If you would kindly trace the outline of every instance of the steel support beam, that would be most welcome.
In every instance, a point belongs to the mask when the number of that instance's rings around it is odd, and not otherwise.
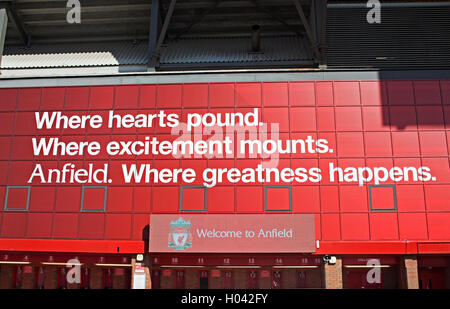
[[[305,29],[306,34],[309,41],[313,50],[316,60],[320,62],[321,56],[321,54],[316,43],[314,39],[314,35],[312,31],[310,26],[299,0],[293,0],[295,6],[300,17],[302,23]]]
[[[150,50],[149,52],[151,56],[151,59],[149,59],[149,69],[153,68],[154,69],[157,65],[159,60],[160,54],[160,50],[166,36],[167,30],[172,16],[174,11],[175,5],[177,0],[171,0],[170,4],[165,17],[164,22],[155,47],[154,50]]]
[[[327,11],[328,7],[327,6],[328,0],[320,0],[321,7],[318,9],[322,11],[321,20],[321,24],[320,43],[319,47],[320,49],[322,58],[321,59],[321,65],[327,65]]]
[[[148,67],[152,67],[152,62],[155,55],[156,46],[157,42],[157,38],[159,31],[160,25],[159,27],[160,21],[160,0],[152,0],[151,7],[150,23],[149,34],[149,42]]]
[[[3,53],[5,40],[7,27],[8,19],[6,9],[2,8],[4,9],[0,9],[0,66],[1,64]]]
[[[319,65],[326,65],[326,20],[327,6],[326,4],[327,0],[311,0],[310,21],[310,25],[314,40],[315,44],[319,49],[321,57],[319,60]]]
[[[222,1],[223,0],[216,0],[212,7],[209,8],[205,10],[196,18],[185,28],[178,33],[175,37],[174,40],[178,39],[179,38],[184,34],[190,31],[194,26],[202,21],[204,17],[211,13],[211,12],[217,8]]]
[[[22,43],[27,46],[30,46],[31,42],[31,37],[19,14],[18,14],[16,9],[14,3],[8,2],[1,6],[7,10],[9,20],[11,21],[18,32],[20,36]]]
[[[287,29],[300,36],[302,35],[302,32],[294,26],[289,24],[283,20],[284,19],[278,16],[270,10],[259,5],[256,0],[251,0],[250,2],[255,6],[257,10],[261,12],[266,14],[276,20],[281,24],[285,26]]]

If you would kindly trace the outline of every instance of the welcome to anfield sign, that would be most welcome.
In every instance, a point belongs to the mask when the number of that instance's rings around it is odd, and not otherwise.
[[[194,253],[266,253],[273,252],[286,253],[315,252],[315,239],[314,214],[284,214],[262,215],[222,215],[207,215],[203,214],[191,215],[178,214],[174,215],[167,215],[152,215],[150,219],[150,229],[149,252],[162,253],[172,252],[181,253],[187,252]]]

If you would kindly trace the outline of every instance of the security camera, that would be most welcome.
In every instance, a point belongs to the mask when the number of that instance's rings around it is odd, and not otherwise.
[[[323,258],[324,263],[329,263],[327,264],[334,265],[336,262],[336,258],[335,256],[325,255]]]

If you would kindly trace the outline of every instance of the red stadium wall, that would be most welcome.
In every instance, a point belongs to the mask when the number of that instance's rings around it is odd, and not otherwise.
[[[335,81],[178,84],[0,89],[0,200],[3,204],[0,213],[0,250],[8,250],[3,240],[67,240],[92,240],[93,247],[106,245],[100,241],[141,241],[147,238],[150,214],[180,213],[181,189],[185,186],[202,186],[202,180],[189,184],[126,184],[122,182],[121,164],[150,163],[154,168],[173,167],[192,168],[199,172],[207,167],[256,167],[261,159],[176,159],[165,156],[122,156],[110,157],[104,153],[94,157],[47,156],[33,157],[31,138],[43,136],[59,137],[64,141],[97,141],[104,143],[114,140],[142,139],[146,136],[156,136],[160,139],[174,140],[169,128],[158,127],[145,129],[63,129],[37,130],[34,112],[39,111],[63,111],[65,115],[105,115],[112,109],[118,114],[156,113],[160,110],[179,114],[182,121],[188,112],[208,113],[247,112],[256,107],[265,123],[279,123],[280,139],[294,139],[309,136],[327,139],[334,152],[323,154],[280,154],[280,167],[322,167],[324,171],[331,161],[340,167],[353,166],[415,166],[429,166],[436,182],[383,182],[392,186],[374,187],[369,184],[332,183],[324,179],[319,183],[291,184],[292,206],[290,211],[288,188],[265,188],[278,183],[252,184],[225,182],[207,190],[207,201],[202,189],[183,189],[182,209],[202,213],[206,203],[206,213],[223,214],[284,213],[315,214],[316,239],[330,244],[330,248],[344,241],[372,244],[392,242],[450,242],[450,171],[449,167],[450,135],[450,81],[406,81]],[[65,184],[43,184],[37,179],[31,184],[26,184],[36,162],[47,168],[60,168],[69,161],[81,168],[91,162],[98,168],[109,163],[109,174],[115,180],[101,188],[85,188],[81,185]],[[74,251],[61,245],[62,251]]]

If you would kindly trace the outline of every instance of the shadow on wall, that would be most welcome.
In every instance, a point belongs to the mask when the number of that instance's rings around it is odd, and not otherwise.
[[[408,79],[396,80],[390,79],[390,75],[380,72],[380,82],[373,85],[361,83],[361,93],[362,105],[373,104],[379,101],[382,106],[382,111],[383,126],[391,126],[392,131],[415,130],[444,130],[450,121],[450,79],[425,80],[423,75],[414,79],[414,75],[408,74]]]

